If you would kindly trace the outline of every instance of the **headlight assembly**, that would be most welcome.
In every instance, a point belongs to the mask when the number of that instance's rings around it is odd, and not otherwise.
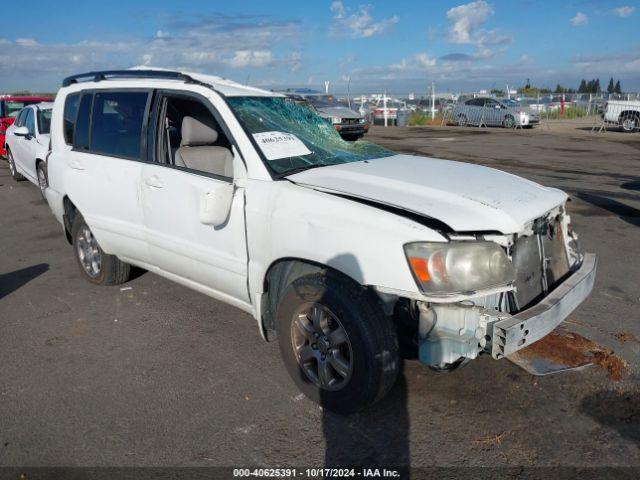
[[[405,253],[412,273],[419,287],[424,293],[440,295],[471,292],[477,290],[493,288],[507,285],[515,281],[515,269],[503,249],[496,243],[485,241],[471,241],[467,242],[453,241],[448,243],[413,243],[405,245]]]
[[[339,117],[332,117],[331,120],[333,124],[338,124],[342,123],[342,119]]]

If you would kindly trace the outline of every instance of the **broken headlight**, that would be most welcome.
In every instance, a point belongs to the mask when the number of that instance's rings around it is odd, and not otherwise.
[[[460,242],[453,241],[448,243],[413,243],[405,245],[405,252],[413,275],[418,285],[423,292],[429,294],[448,294],[472,292],[477,290],[493,288],[507,285],[515,281],[515,269],[505,252],[498,244],[486,241],[478,241]]]

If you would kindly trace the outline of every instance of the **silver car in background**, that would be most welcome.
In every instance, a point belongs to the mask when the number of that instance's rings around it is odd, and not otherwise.
[[[493,126],[501,126],[506,128],[527,127],[531,127],[540,121],[539,113],[527,107],[520,105],[517,101],[506,99],[498,99],[486,97],[477,97],[461,101],[453,108],[452,115],[453,122],[461,126],[469,125],[482,126],[480,125]]]
[[[366,118],[360,113],[339,102],[335,96],[330,94],[323,94],[307,89],[301,89],[295,90],[289,89],[282,92],[298,103],[305,103],[315,110],[317,114],[331,123],[343,139],[355,141],[363,136],[368,132],[369,124]]]

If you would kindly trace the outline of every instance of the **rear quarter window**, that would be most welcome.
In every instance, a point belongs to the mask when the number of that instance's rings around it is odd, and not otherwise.
[[[89,149],[89,129],[91,109],[93,98],[93,94],[84,94],[81,98],[77,112],[73,137],[73,146],[80,149]]]
[[[80,94],[71,94],[66,97],[65,101],[63,125],[65,142],[70,145],[74,143],[74,131],[77,113],[80,100]]]

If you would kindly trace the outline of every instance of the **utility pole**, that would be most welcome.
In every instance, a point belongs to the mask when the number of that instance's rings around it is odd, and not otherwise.
[[[388,118],[387,103],[387,99],[386,90],[383,95],[383,110],[384,122],[384,126],[387,127],[388,125]]]
[[[351,109],[350,94],[350,84],[351,78],[349,75],[348,79],[347,88],[347,92],[348,108]]]
[[[432,80],[431,91],[431,119],[433,120],[435,117],[435,85],[433,81]]]
[[[330,81],[326,81],[324,82],[325,88],[325,94],[328,94],[329,92]]]

